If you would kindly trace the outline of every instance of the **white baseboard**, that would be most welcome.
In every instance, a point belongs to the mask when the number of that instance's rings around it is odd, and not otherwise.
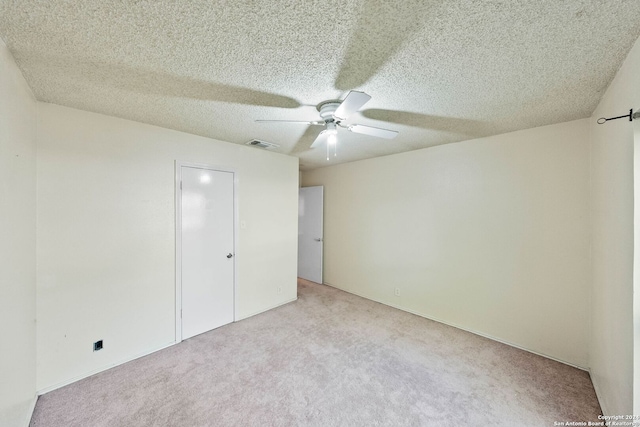
[[[162,346],[122,360],[88,372],[56,384],[36,391],[38,396],[45,394],[57,389],[73,383],[96,374],[131,361],[138,359],[172,346],[176,344],[175,341]]]
[[[605,408],[604,402],[601,398],[602,394],[601,394],[599,386],[597,382],[591,374],[591,370],[589,370],[591,381],[594,388],[597,399],[600,405],[601,410],[603,415],[614,415],[609,412],[607,408]]]
[[[587,367],[582,366],[542,353],[521,346],[495,337],[484,333],[462,327],[452,323],[430,316],[402,307],[375,299],[368,296],[357,293],[334,285],[324,281],[323,284],[366,299],[388,306],[440,323],[492,340],[527,352],[571,366],[584,371],[589,371]]]
[[[35,394],[33,398],[28,411],[27,414],[24,426],[29,427],[35,408],[38,398],[38,394]]]
[[[268,311],[295,301],[298,299],[297,296],[295,298],[285,301],[269,307],[247,315],[236,319],[235,322],[243,320],[254,316]]]

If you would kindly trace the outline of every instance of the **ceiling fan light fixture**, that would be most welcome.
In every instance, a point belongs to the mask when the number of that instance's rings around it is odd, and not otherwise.
[[[336,132],[332,133],[329,133],[328,137],[327,142],[329,145],[335,145],[337,141],[337,139]]]
[[[337,135],[337,128],[335,122],[331,121],[328,121],[326,124],[326,129],[321,132],[322,134],[329,135]]]

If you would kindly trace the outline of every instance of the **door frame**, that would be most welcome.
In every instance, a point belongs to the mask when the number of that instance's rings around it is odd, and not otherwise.
[[[237,321],[237,275],[238,263],[237,259],[238,239],[238,198],[237,194],[238,182],[238,173],[236,169],[222,166],[175,160],[175,185],[174,189],[175,197],[175,313],[175,342],[179,344],[182,340],[182,233],[182,193],[181,189],[182,175],[182,167],[187,167],[222,172],[233,173],[233,253],[234,259],[233,282],[233,322]]]

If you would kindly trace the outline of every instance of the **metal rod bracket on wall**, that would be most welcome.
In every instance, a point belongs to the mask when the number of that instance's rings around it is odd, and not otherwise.
[[[633,109],[630,109],[628,115],[626,115],[610,118],[605,118],[603,117],[598,119],[597,122],[599,124],[603,124],[608,121],[623,118],[629,118],[629,121],[632,121],[634,119],[640,119],[640,112],[633,112]]]

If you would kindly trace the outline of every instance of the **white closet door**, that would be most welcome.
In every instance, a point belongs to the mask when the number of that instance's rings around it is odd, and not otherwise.
[[[234,315],[234,173],[182,166],[181,171],[181,243],[182,323],[182,340],[232,322]]]

